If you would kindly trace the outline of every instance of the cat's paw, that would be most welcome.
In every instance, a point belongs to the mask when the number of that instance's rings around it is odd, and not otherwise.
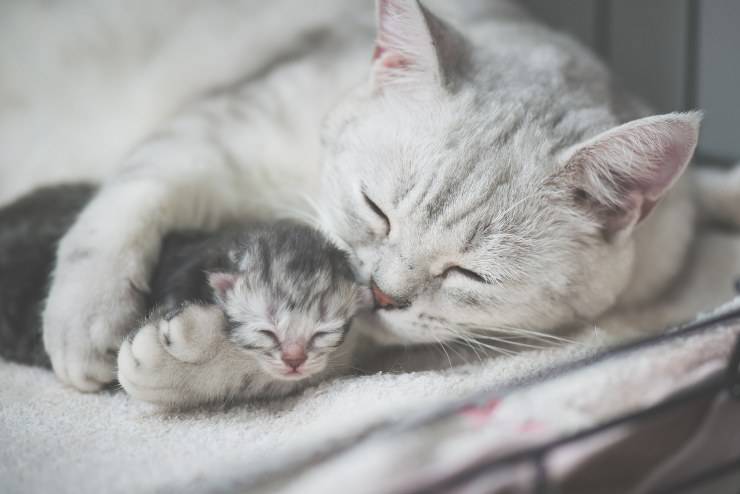
[[[216,356],[228,351],[229,344],[225,331],[225,317],[221,309],[215,306],[188,305],[178,312],[150,322],[131,334],[122,345],[118,355],[118,381],[132,398],[162,405],[187,405],[218,398],[222,386],[228,384],[228,379],[224,379],[220,368],[222,363],[212,363]],[[216,383],[213,376],[221,376]]]
[[[138,286],[147,286],[141,280],[147,280],[143,269],[138,269],[136,259],[122,263],[90,250],[80,249],[70,251],[61,249],[58,265],[43,315],[43,338],[45,348],[50,357],[54,371],[61,381],[82,391],[90,392],[98,390],[115,378],[115,365],[118,349],[127,331],[141,315],[145,302],[145,294]]]

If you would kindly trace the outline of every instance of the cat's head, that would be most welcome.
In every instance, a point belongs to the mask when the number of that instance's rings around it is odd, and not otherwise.
[[[546,331],[594,318],[614,304],[629,282],[634,259],[634,232],[683,172],[696,146],[700,116],[696,113],[660,115],[626,122],[617,109],[633,103],[618,101],[604,68],[591,55],[565,37],[545,36],[534,25],[502,25],[486,34],[482,26],[475,27],[486,39],[479,47],[415,1],[385,0],[378,2],[379,27],[369,80],[345,99],[327,118],[323,129],[324,163],[322,218],[325,228],[349,246],[364,277],[373,284],[378,310],[373,321],[409,341],[434,342],[494,329],[503,332]]]
[[[209,273],[209,280],[218,301],[228,316],[230,338],[255,357],[263,369],[275,378],[286,380],[297,380],[312,376],[326,368],[329,358],[343,343],[351,321],[357,311],[370,304],[370,294],[357,284],[346,254],[338,249],[314,229],[292,222],[283,222],[257,227],[246,233],[238,250],[238,271]]]

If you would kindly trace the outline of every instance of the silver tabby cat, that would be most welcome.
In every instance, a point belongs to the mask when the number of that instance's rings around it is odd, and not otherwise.
[[[168,85],[150,84],[163,96],[192,94],[198,89],[209,88],[206,96],[182,107],[169,121],[141,130],[150,135],[119,161],[114,175],[59,245],[58,263],[44,316],[44,340],[58,378],[80,390],[95,391],[115,377],[109,350],[118,348],[143,304],[136,293],[145,288],[165,233],[179,228],[208,228],[248,214],[269,217],[301,206],[303,195],[316,204],[316,215],[325,231],[354,254],[354,261],[382,307],[362,323],[375,337],[407,343],[561,330],[603,322],[658,298],[675,283],[695,234],[696,192],[703,209],[737,224],[737,188],[724,187],[721,200],[713,200],[711,184],[721,180],[703,178],[697,182],[684,173],[697,142],[700,114],[655,115],[615,85],[604,65],[572,39],[546,29],[508,1],[418,2],[413,0],[379,0],[374,17],[369,2],[246,2],[242,27],[232,37],[194,28],[195,47],[181,34],[169,49],[156,52],[177,68]],[[225,9],[210,20],[230,27],[239,10]],[[194,69],[190,55],[220,45]],[[104,67],[127,59],[124,48],[100,62]],[[652,325],[659,319],[648,317],[634,326]],[[181,88],[192,78],[191,94]]]

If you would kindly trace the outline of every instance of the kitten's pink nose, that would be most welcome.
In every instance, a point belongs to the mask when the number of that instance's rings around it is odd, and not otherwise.
[[[284,347],[281,356],[283,362],[295,371],[307,360],[304,347],[302,345],[294,344],[290,344],[285,346]]]

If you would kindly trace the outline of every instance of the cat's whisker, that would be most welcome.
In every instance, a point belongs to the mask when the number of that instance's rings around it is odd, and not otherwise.
[[[500,333],[498,334],[476,334],[472,337],[477,340],[490,341],[496,341],[505,342],[509,344],[524,347],[542,349],[555,346],[561,343],[553,340],[539,338],[526,335],[509,334],[505,333]]]
[[[434,336],[434,337],[439,347],[440,348],[441,348],[445,355],[448,361],[450,368],[452,368],[453,367],[452,362],[449,355],[440,339],[435,335]]]
[[[457,343],[460,343],[472,351],[480,363],[484,362],[478,350],[475,346],[465,339],[464,338],[454,337],[455,339],[453,340]]]
[[[512,356],[516,355],[516,352],[499,347],[494,346],[477,340],[470,336],[460,332],[456,332],[450,328],[450,334],[457,338],[460,341],[483,348],[508,356]]]
[[[480,362],[483,362],[479,352],[467,337],[463,334],[458,331],[455,331],[454,328],[446,327],[448,328],[444,328],[448,334],[450,334],[455,342],[461,343],[472,350]],[[462,359],[465,360],[467,364],[467,359]]]
[[[516,355],[518,352],[498,346],[485,342],[479,340],[474,338],[468,337],[458,336],[464,341],[465,341],[469,344],[482,348],[495,351],[498,353],[502,353],[511,356]],[[498,342],[506,343],[505,339]]]
[[[450,343],[445,343],[448,348],[457,355],[463,363],[467,364],[468,362],[468,358],[458,350],[454,344],[458,341],[454,341]]]
[[[478,339],[488,341],[493,341],[507,344],[519,347],[540,350],[553,346],[554,345],[537,345],[533,343],[525,343],[520,341],[516,341],[511,339],[498,337],[488,336],[479,336],[475,338]]]
[[[469,340],[470,344],[472,344],[484,349],[492,351],[505,356],[511,357],[517,355],[517,353],[513,351],[504,349],[500,347],[488,344],[475,340]]]
[[[512,334],[513,335],[524,336],[541,340],[550,340],[558,342],[572,344],[577,343],[577,341],[572,339],[543,332],[521,328],[508,327],[504,326],[489,327],[472,324],[463,323],[458,325],[459,326],[465,329],[482,332],[484,337],[485,335],[498,333],[506,335]],[[473,336],[478,336],[478,333]]]

